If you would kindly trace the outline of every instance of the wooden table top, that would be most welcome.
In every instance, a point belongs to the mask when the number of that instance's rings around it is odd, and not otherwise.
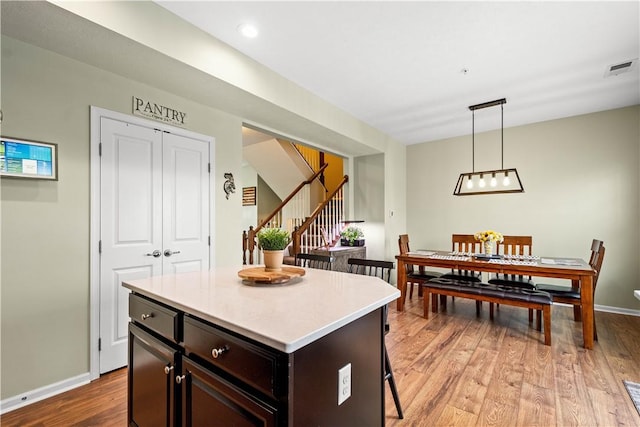
[[[596,275],[593,269],[585,260],[578,258],[538,257],[520,258],[496,257],[488,258],[482,254],[470,254],[454,253],[449,251],[431,250],[419,250],[396,256],[398,260],[410,264],[466,270],[471,270],[500,273],[518,274],[553,277],[559,274],[563,277],[567,275]]]

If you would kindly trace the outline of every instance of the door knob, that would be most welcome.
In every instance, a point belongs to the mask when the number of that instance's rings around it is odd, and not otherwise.
[[[155,250],[151,253],[146,253],[145,256],[152,256],[156,258],[161,256],[161,254],[160,250]]]
[[[164,256],[169,257],[174,254],[178,254],[181,252],[179,251],[173,251],[170,249],[166,249],[164,252]]]

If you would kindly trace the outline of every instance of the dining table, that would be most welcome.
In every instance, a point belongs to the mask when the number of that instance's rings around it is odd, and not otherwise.
[[[586,349],[592,349],[594,344],[594,277],[596,273],[589,263],[580,258],[528,256],[524,257],[486,256],[482,254],[461,253],[448,251],[434,250],[420,250],[409,252],[405,254],[396,255],[397,265],[397,285],[401,294],[400,298],[396,301],[398,311],[403,312],[406,298],[407,284],[407,265],[440,268],[451,270],[462,270],[501,274],[506,274],[571,280],[573,289],[580,289],[582,309],[583,344]]]

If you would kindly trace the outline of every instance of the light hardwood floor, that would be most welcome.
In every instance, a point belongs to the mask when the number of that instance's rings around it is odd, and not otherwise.
[[[475,303],[457,298],[453,304],[449,299],[448,312],[435,315],[428,320],[422,319],[422,301],[414,296],[402,314],[391,308],[389,312],[391,330],[386,339],[405,415],[405,420],[399,420],[388,388],[386,398],[386,426],[486,425],[507,426],[640,426],[640,418],[625,389],[622,380],[640,381],[640,318],[596,312],[599,340],[592,351],[583,350],[580,324],[573,322],[571,308],[554,306],[552,318],[552,347],[544,346],[542,334],[529,327],[527,310],[502,305],[491,323],[486,305],[480,317],[475,317]],[[91,384],[8,413],[0,418],[1,426],[126,426],[126,368],[103,376]]]

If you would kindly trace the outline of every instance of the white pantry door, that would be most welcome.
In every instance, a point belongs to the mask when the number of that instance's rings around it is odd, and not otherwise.
[[[172,134],[148,127],[102,117],[100,121],[101,132],[100,181],[100,235],[101,247],[100,266],[100,374],[127,365],[128,339],[128,290],[121,286],[122,281],[144,278],[165,273],[192,271],[209,268],[209,175],[208,170],[209,146],[206,142]]]
[[[162,211],[163,225],[163,274],[188,272],[209,269],[209,179],[209,144],[174,134],[163,133],[163,207]]]

